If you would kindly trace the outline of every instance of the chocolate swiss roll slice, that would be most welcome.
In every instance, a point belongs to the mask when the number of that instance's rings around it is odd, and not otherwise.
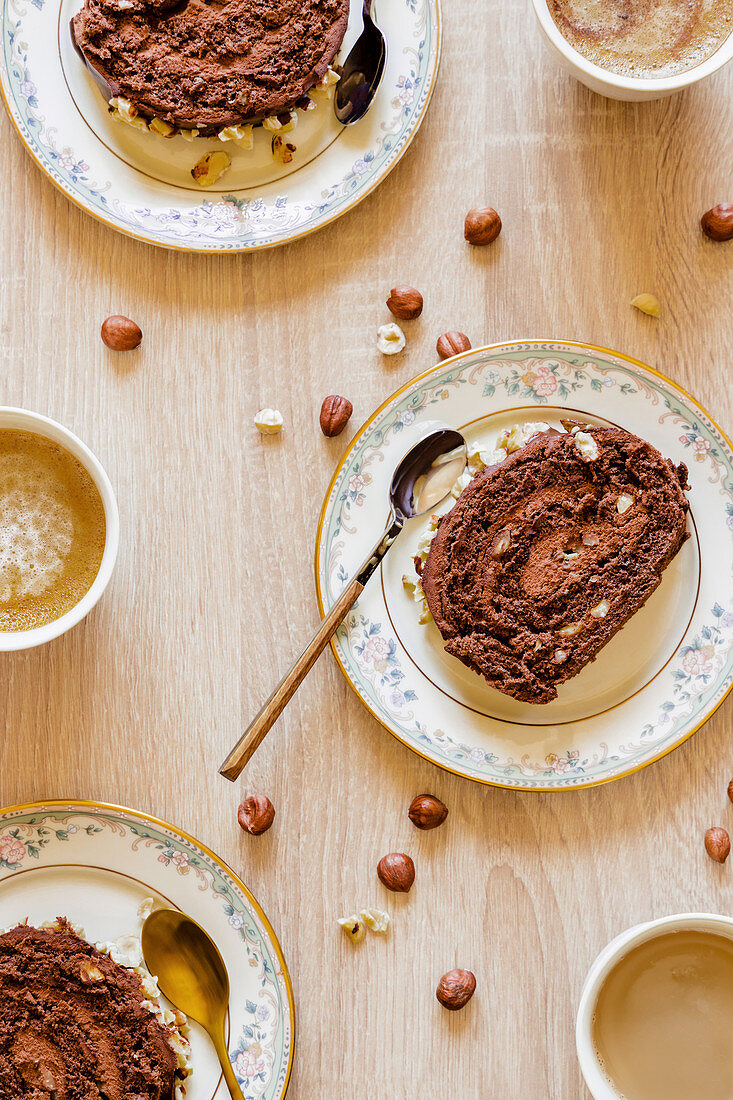
[[[0,1097],[15,1100],[90,1100],[93,1096],[113,1100],[172,1100],[183,1096],[181,1061],[176,1051],[184,1042],[176,1026],[161,1021],[148,997],[139,971],[124,967],[80,937],[62,917],[52,926],[40,928],[20,925],[0,934]]]
[[[618,428],[583,426],[566,433],[542,432],[500,464],[475,476],[439,524],[421,576],[425,597],[448,652],[485,678],[492,687],[519,700],[539,704],[556,699],[558,686],[580,672],[650,597],[660,583],[661,576],[686,539],[687,467],[675,466],[646,441]]]
[[[157,120],[157,124],[210,135],[290,110],[323,78],[342,43],[349,15],[349,0],[146,0],[88,0],[71,22],[72,40],[108,100],[121,99],[144,118]]]

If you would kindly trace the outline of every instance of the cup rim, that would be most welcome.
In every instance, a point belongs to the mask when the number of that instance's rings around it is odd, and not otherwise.
[[[733,940],[733,917],[705,912],[689,912],[655,919],[627,928],[607,944],[596,957],[587,974],[581,994],[576,1017],[576,1052],[582,1075],[594,1100],[619,1100],[619,1094],[611,1085],[601,1068],[594,1050],[592,1040],[592,1016],[601,986],[611,970],[623,955],[638,945],[671,930],[678,931],[698,929],[702,925],[705,930],[715,931]]]
[[[542,29],[550,41],[572,67],[580,70],[587,76],[610,87],[629,92],[657,92],[661,95],[667,92],[680,90],[715,72],[733,58],[733,30],[709,57],[692,68],[673,76],[656,78],[652,77],[628,77],[597,65],[587,59],[573,47],[560,31],[551,15],[548,0],[532,0],[535,13]]]
[[[10,417],[14,422],[8,427],[37,434],[63,446],[81,463],[92,479],[101,497],[104,509],[106,526],[105,544],[98,572],[91,586],[78,603],[63,615],[49,623],[23,631],[0,631],[0,652],[14,652],[34,647],[57,638],[81,621],[96,604],[107,586],[113,571],[119,547],[119,510],[110,479],[96,456],[74,433],[53,419],[20,407],[0,405],[0,429],[6,428],[3,421]]]

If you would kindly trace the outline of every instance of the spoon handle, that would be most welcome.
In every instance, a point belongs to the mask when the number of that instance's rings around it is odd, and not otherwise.
[[[212,1035],[212,1037],[220,1063],[226,1084],[232,1100],[245,1100],[241,1089],[236,1078],[225,1042],[222,1029],[222,1034]]]
[[[220,774],[231,781],[235,781],[333,636],[403,526],[405,516],[392,514],[388,526],[376,547],[327,613],[316,633],[285,675],[219,769]]]

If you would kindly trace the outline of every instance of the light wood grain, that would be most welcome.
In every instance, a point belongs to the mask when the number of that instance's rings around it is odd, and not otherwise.
[[[247,770],[241,790],[268,793],[278,809],[274,828],[261,838],[243,836],[236,823],[238,792],[215,772],[222,757],[318,624],[311,565],[317,516],[334,464],[358,426],[393,389],[433,363],[435,337],[447,328],[465,330],[475,344],[510,338],[550,337],[586,340],[625,351],[669,373],[732,430],[733,247],[703,240],[697,218],[716,201],[733,201],[733,66],[683,95],[644,105],[605,102],[563,75],[543,51],[528,0],[446,0],[444,63],[434,100],[416,143],[386,183],[354,212],[317,235],[266,255],[212,258],[165,253],[117,236],[71,206],[31,164],[4,115],[0,120],[4,188],[0,222],[0,400],[52,415],[83,437],[104,463],[118,492],[122,526],[121,556],[109,590],[90,618],[67,636],[39,650],[0,657],[0,802],[76,796],[124,803],[172,820],[216,849],[240,871],[273,920],[292,969],[299,1017],[292,1100],[414,1100],[419,1096],[505,1100],[587,1100],[574,1057],[573,1013],[587,966],[606,940],[633,922],[685,909],[730,910],[733,872],[706,859],[701,838],[709,823],[733,824],[724,789],[733,771],[730,700],[692,741],[655,766],[621,782],[582,792],[541,796],[482,788],[438,771],[397,743],[363,710],[325,653]],[[384,360],[372,345],[377,325],[390,320],[383,302],[395,282],[413,282],[426,296],[423,317],[405,326],[410,344],[403,356]],[[334,920],[368,902],[386,905],[395,920],[388,940],[372,937],[356,952]],[[457,964],[475,970],[479,990],[466,1012],[448,1016],[433,998],[439,975]],[[141,351],[124,356],[105,351],[97,332],[103,317],[116,311],[135,317],[146,333]],[[478,201],[499,209],[505,229],[494,247],[471,250],[462,240],[463,213]],[[405,897],[386,896],[375,875],[379,856],[398,848],[414,855],[416,887]],[[452,811],[444,828],[418,835],[405,814],[411,798],[424,790],[440,796]],[[356,407],[349,433],[330,441],[317,428],[321,399],[342,392]],[[287,427],[280,437],[260,438],[251,417],[264,404],[281,408]],[[665,312],[657,322],[629,308],[629,299],[643,290],[658,294]]]

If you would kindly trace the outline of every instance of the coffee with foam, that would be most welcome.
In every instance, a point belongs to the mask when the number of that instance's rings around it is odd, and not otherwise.
[[[63,447],[38,434],[4,428],[0,433],[0,631],[25,631],[55,621],[76,606],[90,588],[99,570],[105,546],[106,524],[103,502],[91,476],[80,462]]]
[[[694,68],[713,55],[733,32],[733,0],[548,0],[548,7],[559,30],[573,48],[589,61],[609,71],[628,77],[649,79],[670,77]]]

